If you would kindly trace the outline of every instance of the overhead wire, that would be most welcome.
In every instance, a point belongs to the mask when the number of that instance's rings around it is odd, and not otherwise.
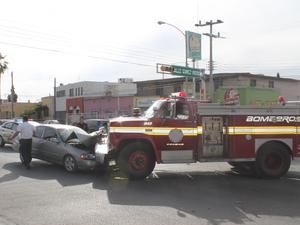
[[[38,37],[43,33],[39,32],[38,33],[39,36],[32,35],[34,34],[19,31],[9,30],[1,28],[2,25],[0,23],[0,30],[7,32],[10,37],[20,38],[38,42],[38,44],[43,44],[47,43],[52,44],[59,45],[63,47],[67,47],[74,48],[74,46],[79,49],[82,49],[83,46],[85,50],[91,51],[98,53],[102,53],[114,55],[127,57],[136,58],[140,60],[143,58],[148,61],[153,60],[151,61],[157,60],[174,61],[178,61],[178,58],[170,58],[169,56],[157,54],[156,52],[152,51],[148,51],[137,49],[138,50],[132,49],[128,50],[123,48],[118,48],[114,46],[104,45],[100,46],[88,44],[89,45],[84,45],[80,42],[71,40],[65,41],[66,39],[62,39],[52,38],[51,36],[47,37]],[[63,45],[59,42],[64,42]]]

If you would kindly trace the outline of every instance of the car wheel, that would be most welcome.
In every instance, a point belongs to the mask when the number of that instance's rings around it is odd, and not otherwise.
[[[122,172],[130,179],[135,180],[139,179],[143,179],[150,175],[152,172],[155,166],[155,157],[153,152],[151,148],[148,144],[140,142],[135,142],[137,143],[132,143],[128,144],[123,148],[119,154],[118,160],[118,164],[121,171]]]
[[[291,157],[288,151],[285,147],[278,143],[271,143],[264,145],[262,149],[258,152],[256,162],[257,172],[259,176],[273,178],[278,178],[286,174],[290,167],[291,159]]]
[[[0,147],[3,147],[5,144],[4,140],[2,136],[0,136]]]
[[[78,168],[77,163],[74,157],[70,155],[66,155],[64,158],[63,165],[64,163],[64,168],[69,172],[75,172]]]

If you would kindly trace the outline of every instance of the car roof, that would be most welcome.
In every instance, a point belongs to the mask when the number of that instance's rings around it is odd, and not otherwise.
[[[85,119],[85,121],[110,121],[107,119]]]
[[[62,128],[66,128],[64,129],[70,128],[74,128],[75,126],[63,124],[40,124],[41,126],[52,127],[57,129]]]

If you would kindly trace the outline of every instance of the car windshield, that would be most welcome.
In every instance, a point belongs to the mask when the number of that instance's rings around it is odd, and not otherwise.
[[[164,101],[162,100],[159,100],[155,101],[144,113],[144,115],[146,118],[150,118],[154,117],[154,114],[157,109],[159,109]]]
[[[86,135],[90,135],[87,132],[78,127],[73,127],[69,128],[58,128],[57,130],[63,141],[66,142],[72,133]]]

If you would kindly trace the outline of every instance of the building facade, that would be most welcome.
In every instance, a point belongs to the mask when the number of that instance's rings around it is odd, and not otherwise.
[[[3,119],[10,119],[15,117],[19,117],[25,113],[28,112],[32,112],[35,108],[37,105],[37,103],[25,103],[17,102],[12,104],[12,103],[7,101],[3,101],[0,105],[0,118]]]
[[[70,121],[68,118],[73,115],[83,115],[88,118],[106,118],[112,115],[120,114],[124,114],[128,112],[128,107],[132,105],[132,99],[129,105],[127,97],[132,98],[136,93],[136,84],[130,79],[120,79],[119,82],[102,82],[84,81],[65,85],[61,84],[56,89],[56,118],[60,121],[64,123]],[[102,99],[108,99],[107,101]]]
[[[278,96],[281,95],[285,96],[289,100],[300,100],[300,81],[295,79],[285,78],[281,78],[277,76],[267,76],[248,73],[220,73],[218,74],[214,74],[214,85],[215,91],[213,101],[223,103],[224,101],[225,92],[230,89],[234,88],[237,93],[240,97],[240,105],[270,105],[277,101]],[[168,79],[143,81],[137,82],[137,96],[148,96],[155,95],[163,97],[168,97],[172,92],[176,92],[183,90],[186,85],[194,85],[190,82],[185,82],[185,77],[179,77]],[[203,93],[201,91],[204,86],[208,87],[208,77],[205,77],[205,85],[201,84],[201,79],[196,79],[196,98],[199,98]],[[188,96],[191,96],[190,92]]]

